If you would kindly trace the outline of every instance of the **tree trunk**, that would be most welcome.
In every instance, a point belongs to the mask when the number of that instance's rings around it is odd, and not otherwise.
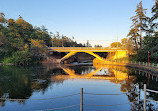
[[[136,39],[135,40],[136,50],[138,50],[138,47]]]

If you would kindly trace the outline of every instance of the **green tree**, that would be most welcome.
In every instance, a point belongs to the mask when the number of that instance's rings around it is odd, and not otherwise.
[[[154,20],[158,18],[158,0],[154,0],[155,2],[152,8],[152,14],[153,12],[152,20]]]
[[[142,32],[143,28],[142,30],[143,24],[143,23],[146,19],[147,18],[145,14],[146,9],[144,9],[142,5],[142,1],[137,5],[137,9],[135,10],[136,14],[136,15],[130,18],[131,19],[133,24],[132,23],[131,29],[128,35],[126,36],[129,36],[135,41],[136,49],[141,48],[142,44]]]

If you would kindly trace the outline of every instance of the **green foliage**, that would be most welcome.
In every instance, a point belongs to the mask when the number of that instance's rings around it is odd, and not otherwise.
[[[131,29],[130,30],[127,36],[131,38],[131,40],[133,40],[135,45],[135,49],[138,50],[140,47],[141,49],[142,43],[142,32],[144,24],[144,21],[145,23],[148,17],[146,17],[145,13],[147,12],[144,12],[148,9],[144,9],[142,5],[142,0],[137,6],[136,11],[135,9],[136,15],[130,18],[132,21]]]
[[[54,47],[63,47],[61,46],[69,47],[74,47],[72,46],[81,47],[85,47],[85,45],[79,44],[72,39],[66,36],[59,36],[61,35],[57,32],[56,36],[55,33],[52,39],[51,36],[53,35],[49,34],[49,33],[45,27],[45,26],[38,27],[34,27],[20,16],[17,20],[11,19],[13,18],[7,19],[6,20],[5,15],[4,13],[0,13],[0,62],[3,62],[4,64],[8,64],[10,63],[18,65],[26,65],[34,63],[38,63],[45,58],[46,58],[47,54],[47,50],[46,47],[52,46],[52,42]]]
[[[133,47],[134,46],[137,52],[135,55],[130,56],[130,60],[146,62],[148,62],[148,50],[149,52],[149,62],[158,63],[158,37],[157,26],[158,24],[156,20],[158,19],[158,1],[156,0],[155,1],[155,3],[152,8],[151,13],[153,14],[152,17],[146,17],[145,12],[146,9],[143,9],[142,4],[142,2],[140,2],[137,6],[136,12],[136,16],[131,17],[133,24],[130,31],[128,35],[131,40],[131,43],[134,43]],[[141,38],[141,31],[142,31],[146,32],[146,36],[143,38]]]
[[[146,61],[147,63],[148,59],[148,50],[149,52],[149,56],[150,62],[157,63],[158,63],[158,37],[144,37],[144,42],[143,40],[144,46],[142,50],[138,50],[136,58],[137,61],[143,61],[141,62]]]
[[[34,27],[29,23],[24,20],[21,16],[16,20],[12,19],[6,19],[4,13],[0,13],[0,61],[6,64],[13,63],[11,64],[22,65],[26,65],[39,62],[39,60],[42,60],[46,52],[46,50],[45,52],[46,46],[50,46],[51,44],[51,36],[47,31],[47,30],[44,26],[40,27]],[[33,44],[32,41],[35,41]]]
[[[25,51],[18,51],[14,53],[13,53],[11,57],[5,58],[3,62],[5,64],[9,64],[10,63],[18,65],[25,65],[32,64],[31,54],[29,52]]]

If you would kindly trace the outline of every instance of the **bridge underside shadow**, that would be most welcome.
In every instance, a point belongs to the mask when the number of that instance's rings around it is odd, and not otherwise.
[[[70,52],[60,59],[60,63],[61,62],[77,54],[78,53],[86,53],[98,59],[99,60],[103,61],[104,60],[106,59],[97,54],[91,51],[81,52],[76,51],[72,51]]]
[[[127,53],[125,51],[121,51],[109,52],[103,52],[108,54],[107,55],[106,57],[102,57],[98,54],[94,52],[90,51],[82,51],[83,53],[86,53],[96,58],[96,59],[100,61],[104,61],[113,60],[125,57],[127,57]],[[59,62],[61,62],[71,57],[72,55],[73,57],[76,53],[80,53],[81,51],[70,51],[70,52],[63,57],[61,58]]]

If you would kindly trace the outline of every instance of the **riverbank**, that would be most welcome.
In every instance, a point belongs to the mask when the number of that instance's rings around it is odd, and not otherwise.
[[[153,65],[148,66],[147,64],[143,64],[143,65],[139,63],[134,62],[136,63],[130,63],[116,62],[106,61],[94,60],[92,64],[90,64],[90,65],[94,64],[92,65],[110,65],[123,66],[133,68],[144,70],[150,73],[157,74],[158,74],[158,65],[155,66]],[[59,64],[58,61],[59,60],[50,59],[52,60],[48,59],[44,61],[42,61],[42,64],[51,64],[49,63],[54,64]],[[13,64],[4,64],[0,63],[0,66],[5,65],[15,65]],[[79,64],[80,63],[77,64],[76,63],[72,65],[79,65]],[[84,64],[83,64],[81,63],[80,65],[86,65]],[[87,65],[87,62],[86,64]]]
[[[129,67],[139,69],[140,69],[156,74],[158,74],[158,65],[154,66],[156,65],[149,65],[149,66],[146,64],[145,63],[141,64],[140,62],[136,63],[137,62],[131,63],[120,62],[116,62],[112,61],[114,62],[110,61],[105,61],[95,60],[94,59],[93,64],[95,64],[99,65],[97,64],[102,65],[115,65]]]
[[[144,70],[155,74],[158,74],[158,68],[154,67],[145,66],[136,64],[127,64],[124,66],[129,67],[130,67]]]

